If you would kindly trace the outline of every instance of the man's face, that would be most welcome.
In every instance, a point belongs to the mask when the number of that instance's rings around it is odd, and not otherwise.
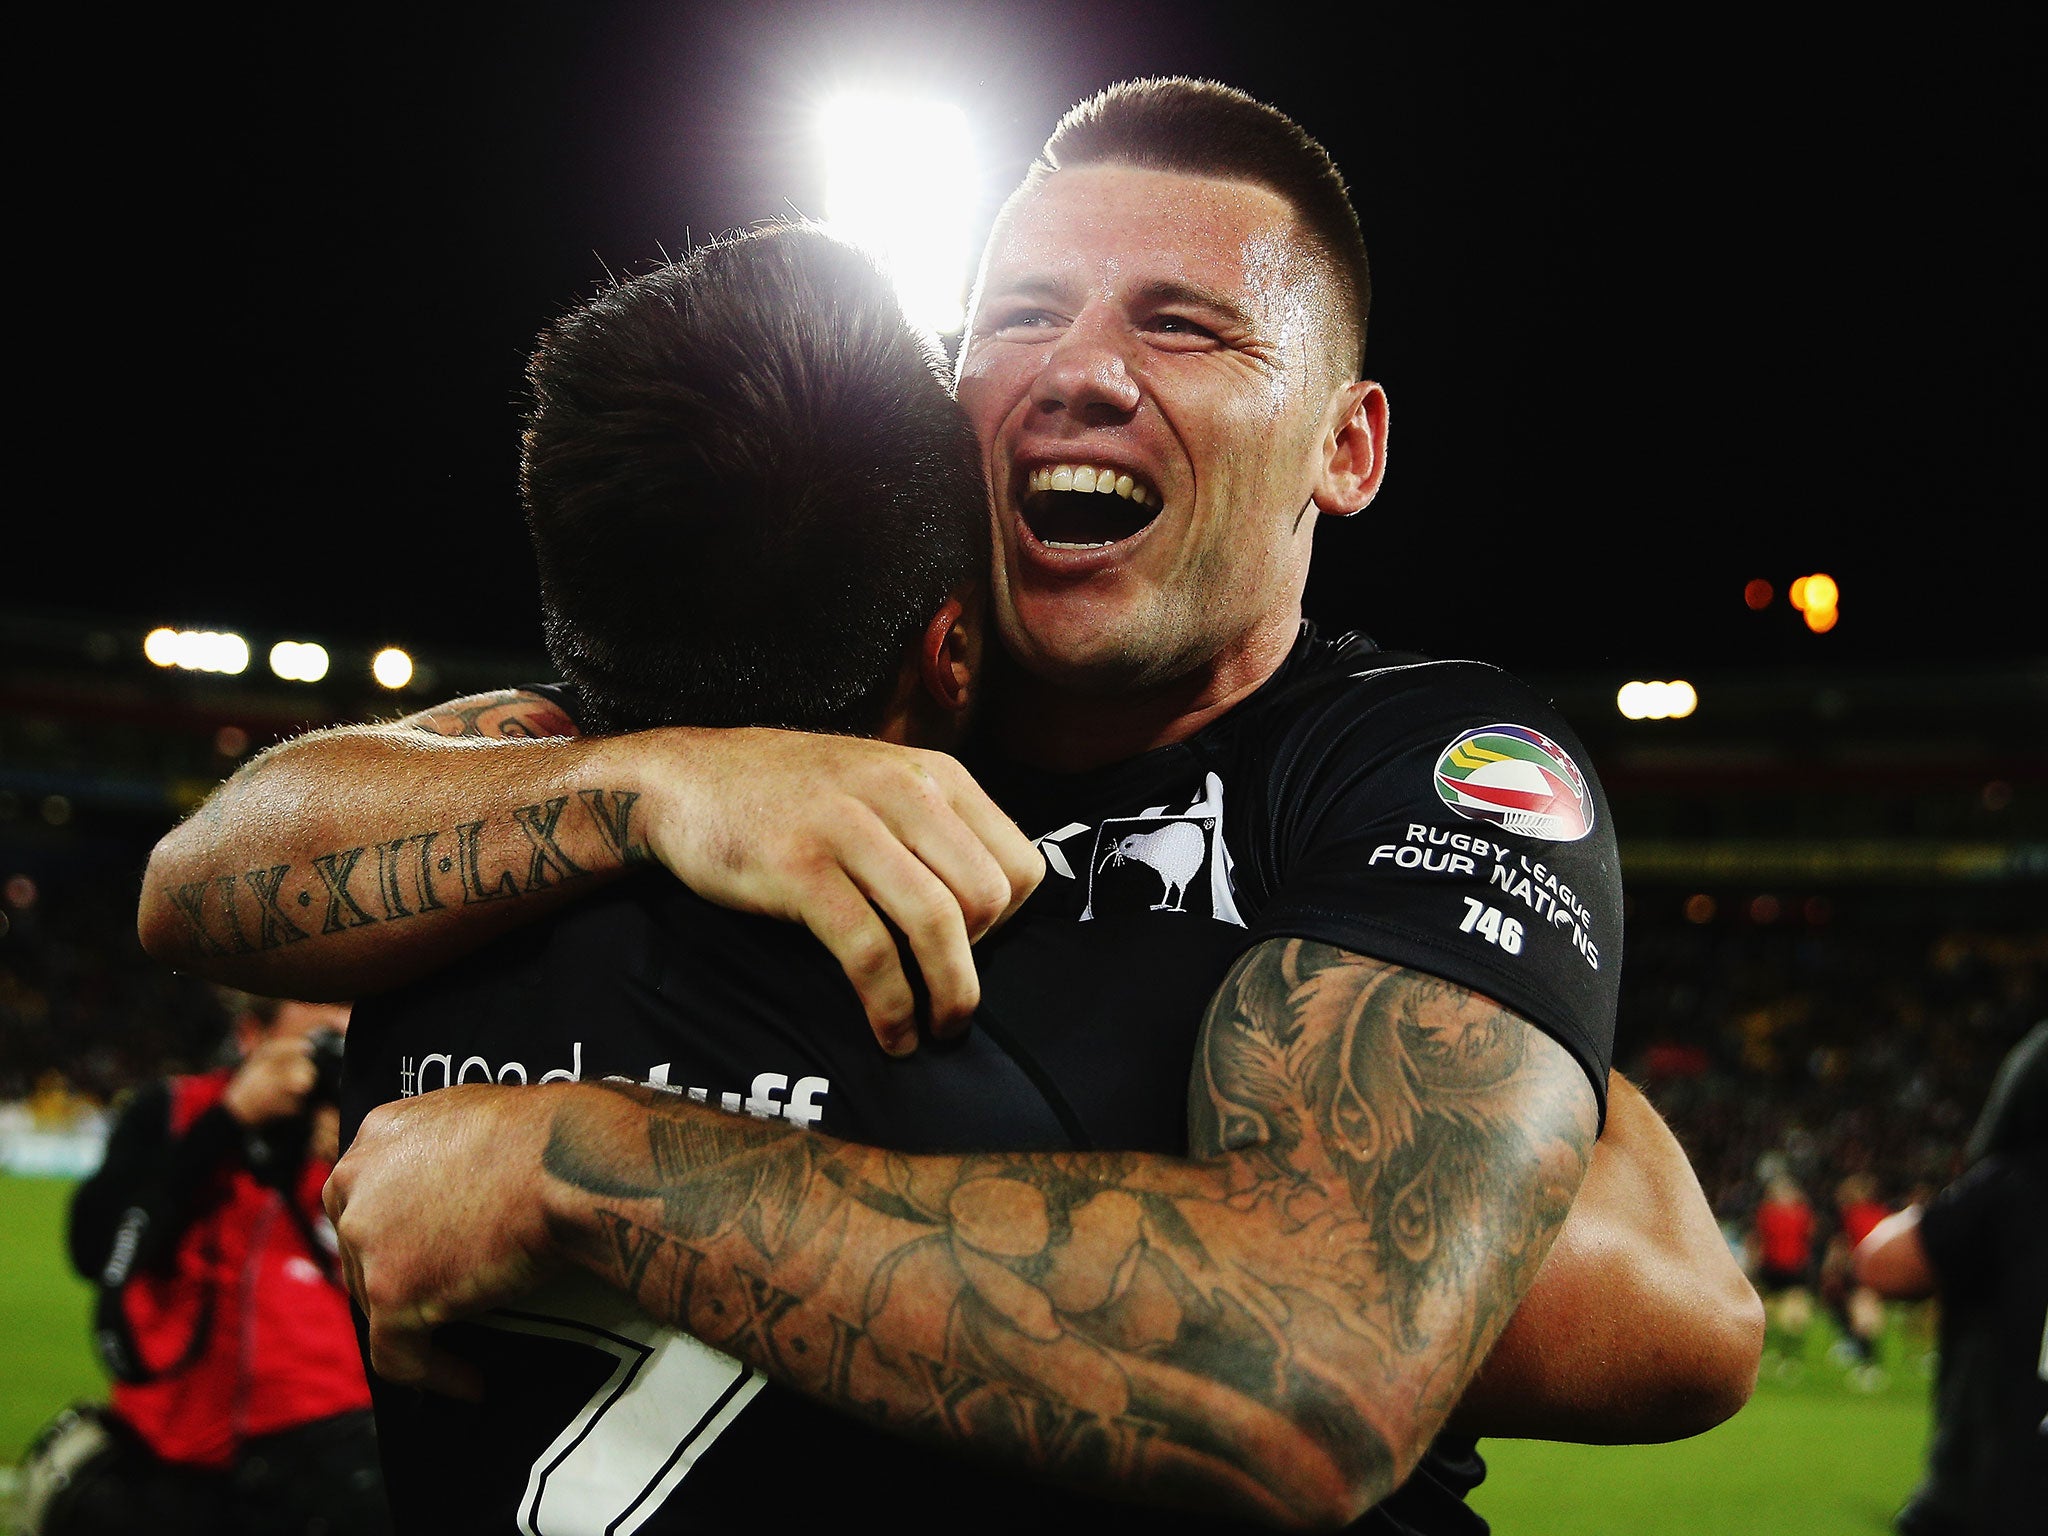
[[[272,1034],[291,1037],[306,1037],[322,1029],[330,1028],[346,1033],[352,1009],[350,1004],[286,1000],[280,1004],[271,1028]]]
[[[1198,675],[1221,692],[1261,679],[1249,675],[1294,637],[1328,435],[1345,414],[1344,380],[1325,360],[1336,317],[1329,285],[1279,195],[1251,184],[1118,165],[1065,169],[1009,206],[992,237],[960,361],[957,391],[983,442],[995,513],[995,611],[1007,649],[1039,678],[1096,692],[1148,688]]]

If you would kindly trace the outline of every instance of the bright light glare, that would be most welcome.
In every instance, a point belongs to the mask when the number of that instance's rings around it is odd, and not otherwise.
[[[238,675],[247,668],[250,654],[247,642],[238,634],[218,632],[175,631],[166,627],[153,630],[144,639],[143,648],[146,659],[158,666]]]
[[[328,673],[330,656],[322,646],[310,642],[280,641],[273,646],[269,654],[269,662],[273,673],[281,679],[316,683]]]
[[[412,678],[414,668],[411,657],[403,650],[394,647],[381,650],[373,657],[371,668],[374,679],[381,685],[389,689],[403,688]]]
[[[966,290],[972,262],[970,223],[978,189],[965,113],[955,106],[895,97],[847,96],[828,103],[821,113],[820,129],[826,157],[825,223],[837,233],[874,251],[890,274],[910,319],[943,336],[957,333],[964,323]]]
[[[1688,717],[1697,708],[1697,692],[1690,683],[1680,680],[1671,682],[1657,681],[1631,681],[1618,690],[1616,703],[1620,713],[1627,719],[1671,719]]]

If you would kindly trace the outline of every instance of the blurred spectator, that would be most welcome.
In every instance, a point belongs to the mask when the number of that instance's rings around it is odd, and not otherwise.
[[[1856,1281],[1853,1255],[1864,1238],[1892,1212],[1878,1197],[1877,1179],[1865,1171],[1846,1175],[1836,1186],[1834,1218],[1823,1249],[1819,1280],[1821,1297],[1841,1333],[1837,1348],[1845,1353],[1846,1361],[1859,1371],[1858,1384],[1869,1387],[1883,1384],[1877,1369],[1877,1345],[1885,1323],[1884,1299],[1873,1289]]]
[[[1796,1359],[1811,1319],[1818,1219],[1800,1183],[1783,1169],[1768,1174],[1763,1197],[1757,1204],[1750,1228],[1749,1270],[1766,1305],[1767,1322]]]
[[[231,1059],[214,1070],[165,1078],[135,1090],[121,1105],[102,1165],[74,1194],[68,1238],[73,1266],[101,1286],[94,1338],[109,1373],[117,1452],[94,1463],[45,1514],[41,1536],[96,1536],[145,1528],[162,1536],[370,1536],[389,1531],[366,1382],[320,1194],[336,1155],[339,1042],[348,1007],[222,994],[230,1009]]]
[[[1855,1251],[1858,1279],[1889,1297],[1937,1296],[1940,1322],[1933,1428],[1925,1478],[1894,1520],[1902,1536],[1991,1536],[2040,1529],[2048,1503],[2048,1243],[2048,1019],[2042,1019],[2005,1059],[1966,1148],[1967,1169],[1923,1206],[1917,1203],[1881,1222]]]

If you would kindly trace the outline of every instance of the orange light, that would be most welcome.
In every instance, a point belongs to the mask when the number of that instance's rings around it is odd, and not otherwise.
[[[1794,578],[1788,588],[1788,601],[1795,610],[1803,610],[1806,605],[1806,592],[1808,577]]]
[[[1834,628],[1839,618],[1839,610],[1833,607],[1822,609],[1809,607],[1804,616],[1805,622],[1810,631],[1817,633],[1824,633]]]

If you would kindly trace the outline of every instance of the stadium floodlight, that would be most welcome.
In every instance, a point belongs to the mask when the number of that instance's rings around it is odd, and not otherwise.
[[[159,627],[145,636],[143,647],[145,658],[160,667],[213,672],[234,675],[246,670],[251,654],[245,638],[231,632],[185,631]]]
[[[405,687],[413,676],[414,664],[408,653],[396,647],[388,647],[378,651],[372,659],[371,670],[373,678],[385,688],[395,690]]]
[[[1688,681],[1630,681],[1618,690],[1616,701],[1619,712],[1627,719],[1675,719],[1690,716],[1698,705],[1697,691]]]
[[[316,643],[286,640],[275,643],[268,655],[272,672],[281,679],[315,683],[327,675],[329,667],[328,651]]]
[[[966,291],[972,263],[971,221],[979,192],[966,115],[957,107],[925,100],[872,94],[842,96],[827,103],[819,116],[826,161],[825,224],[835,232],[872,250],[889,273],[910,319],[944,337],[957,333],[964,323]]]

